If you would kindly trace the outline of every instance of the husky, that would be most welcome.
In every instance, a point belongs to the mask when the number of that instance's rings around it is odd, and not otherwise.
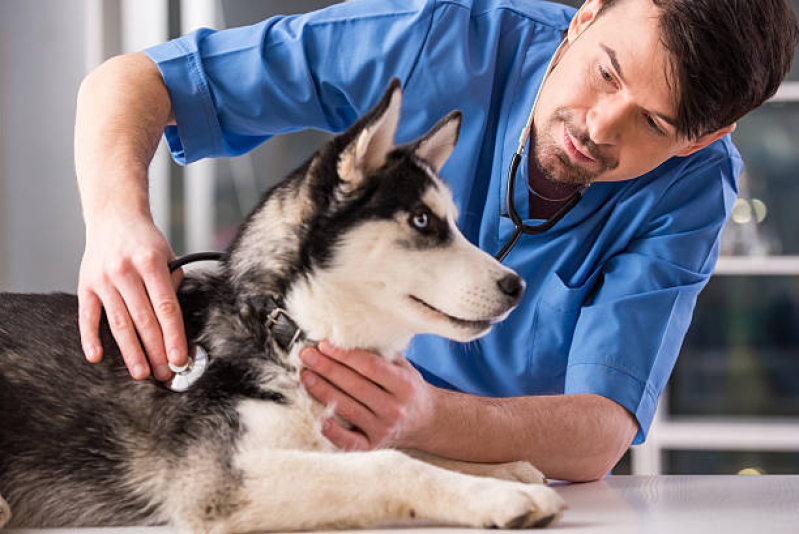
[[[210,356],[205,371],[187,391],[176,394],[153,380],[132,381],[103,317],[100,331],[105,358],[97,365],[83,359],[77,324],[77,298],[70,294],[1,294],[0,305],[0,524],[13,527],[77,527],[169,524],[193,532],[213,534],[359,527],[415,520],[473,527],[522,528],[549,524],[561,515],[565,504],[537,469],[525,462],[477,464],[440,458],[427,453],[389,449],[360,452],[341,452],[321,434],[320,419],[333,411],[311,398],[300,383],[300,350],[325,338],[343,348],[362,347],[395,362],[416,333],[434,333],[463,343],[483,335],[517,305],[525,285],[519,276],[468,242],[456,227],[456,207],[438,172],[453,151],[461,124],[461,112],[450,112],[419,140],[398,146],[394,143],[402,97],[399,81],[393,80],[380,102],[350,128],[327,143],[303,165],[265,195],[240,228],[217,270],[187,274],[178,291],[189,343]]]

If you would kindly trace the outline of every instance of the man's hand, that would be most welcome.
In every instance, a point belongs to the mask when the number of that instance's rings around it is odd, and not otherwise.
[[[158,68],[143,52],[111,58],[85,77],[78,93],[75,127],[75,167],[86,226],[86,247],[81,266],[78,293],[81,342],[88,361],[97,362],[102,358],[102,347],[97,333],[103,307],[113,335],[134,378],[143,379],[150,375],[145,350],[157,379],[168,380],[172,374],[167,366],[167,353],[172,364],[181,365],[187,361],[187,350],[181,315],[174,289],[180,281],[179,273],[170,278],[167,263],[175,255],[153,223],[149,205],[147,172],[165,126],[174,122],[170,98]]]
[[[95,363],[101,360],[103,352],[97,331],[103,307],[112,333],[118,345],[131,375],[140,380],[149,377],[151,368],[157,380],[167,381],[173,376],[166,362],[181,365],[187,360],[187,346],[182,318],[175,291],[183,276],[178,270],[171,277],[167,266],[174,254],[163,236],[148,217],[134,214],[120,215],[106,214],[97,225],[87,224],[86,247],[81,266],[78,292],[79,300],[79,324],[83,349],[88,361]]]
[[[435,388],[427,383],[403,356],[397,363],[392,363],[377,355],[363,350],[342,350],[323,340],[317,349],[307,348],[301,353],[301,358],[307,369],[302,372],[301,378],[305,387],[314,398],[326,405],[335,404],[335,413],[356,428],[346,429],[330,418],[323,422],[323,433],[334,445],[346,450],[368,450],[387,447],[417,448],[430,428],[434,410]]]

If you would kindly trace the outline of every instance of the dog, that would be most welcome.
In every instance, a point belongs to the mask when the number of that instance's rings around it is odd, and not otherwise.
[[[438,172],[455,148],[461,122],[460,111],[450,112],[418,140],[397,147],[394,142],[402,99],[400,83],[394,79],[379,104],[268,192],[244,222],[216,270],[187,273],[178,291],[189,343],[204,350],[210,358],[204,373],[185,392],[177,393],[152,380],[131,380],[104,317],[100,324],[104,361],[93,366],[83,359],[77,324],[77,298],[71,294],[0,294],[0,522],[15,527],[72,527],[170,524],[197,533],[217,533],[359,527],[418,519],[436,523],[477,527],[521,528],[546,525],[561,516],[565,504],[537,469],[525,462],[475,464],[445,459],[417,451],[383,450],[343,453],[321,434],[320,419],[332,411],[311,398],[300,384],[300,350],[325,338],[343,348],[362,347],[395,362],[416,333],[434,333],[463,343],[483,335],[517,305],[525,286],[520,277],[468,242],[456,227],[456,207]]]

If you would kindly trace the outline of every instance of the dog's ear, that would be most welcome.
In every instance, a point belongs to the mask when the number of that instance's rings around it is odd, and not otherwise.
[[[338,164],[339,177],[352,188],[356,188],[367,174],[379,168],[385,163],[388,153],[395,148],[394,139],[397,128],[402,98],[402,93],[399,79],[393,78],[385,94],[377,105],[352,127],[355,132],[354,140],[345,147],[340,156]]]
[[[438,173],[450,156],[456,145],[462,120],[462,113],[456,110],[449,113],[435,125],[421,138],[412,145],[415,153],[419,158],[428,162],[434,169]]]

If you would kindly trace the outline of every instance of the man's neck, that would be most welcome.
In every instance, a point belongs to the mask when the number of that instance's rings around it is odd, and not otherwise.
[[[532,150],[535,142],[531,138],[528,162],[528,186],[532,191],[528,190],[529,206],[529,219],[548,219],[559,210],[579,187],[578,185],[564,184],[559,184],[549,180],[535,163]]]

